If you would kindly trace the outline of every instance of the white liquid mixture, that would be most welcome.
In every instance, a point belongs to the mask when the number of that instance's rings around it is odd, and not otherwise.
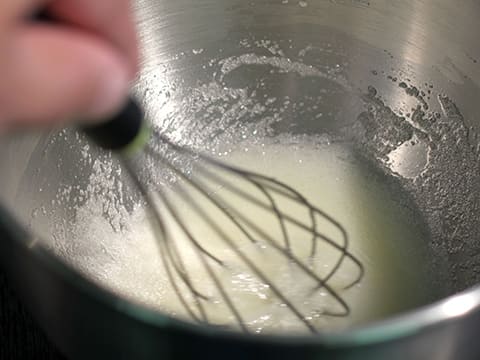
[[[358,276],[358,268],[347,259],[328,284],[350,306],[351,314],[347,317],[333,317],[322,315],[324,311],[342,311],[342,307],[325,288],[310,294],[315,283],[307,276],[265,241],[254,245],[201,196],[193,196],[205,214],[213,218],[237,245],[302,312],[316,327],[328,331],[381,318],[427,301],[427,289],[418,274],[423,272],[422,262],[413,244],[423,243],[424,231],[413,224],[411,213],[392,196],[390,189],[378,176],[372,176],[343,146],[312,143],[308,145],[275,144],[249,145],[222,157],[226,161],[241,167],[276,178],[298,190],[304,197],[334,218],[344,226],[350,236],[350,252],[361,260],[365,268],[365,275],[361,283],[348,290],[343,289]],[[63,253],[73,264],[105,286],[133,300],[182,318],[191,319],[168,280],[157,243],[142,208],[134,212],[126,231],[114,232],[109,222],[98,214],[98,204],[93,200],[78,210],[76,235],[78,244],[82,244],[83,251]],[[275,331],[301,332],[307,330],[278,297],[274,296],[267,285],[244,266],[238,257],[192,207],[183,203],[176,196],[175,208],[202,246],[224,262],[225,267],[209,262],[251,331],[260,333]],[[236,320],[186,236],[170,218],[164,217],[170,235],[181,254],[182,261],[196,290],[210,299],[201,303],[211,323],[223,325],[236,325]],[[293,253],[308,264],[321,276],[326,276],[340,254],[333,247],[319,240],[316,255],[310,263],[308,260],[311,248],[311,235],[289,226],[288,230]],[[217,186],[214,194],[222,196],[229,205],[245,214],[277,241],[282,241],[282,234],[276,220],[259,207],[248,204]],[[317,217],[319,231],[341,245],[342,235],[332,224]],[[279,207],[293,217],[308,220],[308,213],[289,201],[278,201]],[[176,282],[189,307],[196,315],[200,314],[193,297],[179,277],[175,275]]]

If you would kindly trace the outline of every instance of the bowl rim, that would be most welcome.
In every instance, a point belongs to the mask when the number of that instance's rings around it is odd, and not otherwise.
[[[473,313],[480,310],[480,285],[476,285],[466,290],[401,314],[368,324],[334,332],[320,332],[314,335],[306,334],[291,335],[277,334],[256,335],[222,329],[209,325],[200,325],[186,320],[176,319],[160,312],[115,293],[106,287],[96,283],[85,275],[75,269],[45,247],[40,239],[25,228],[10,214],[0,206],[0,216],[12,235],[12,239],[28,252],[46,265],[49,269],[61,277],[93,300],[101,303],[116,310],[133,319],[158,328],[174,328],[199,336],[206,336],[242,342],[250,342],[296,346],[302,345],[325,346],[332,348],[346,348],[373,345],[401,339],[425,331],[429,328],[464,318]]]

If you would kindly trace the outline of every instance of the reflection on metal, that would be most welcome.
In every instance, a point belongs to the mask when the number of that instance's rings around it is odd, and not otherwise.
[[[463,315],[469,312],[477,306],[477,301],[476,297],[472,294],[467,293],[450,299],[445,302],[440,306],[444,316],[449,317],[455,317]]]
[[[389,162],[388,165],[391,170],[404,178],[413,179],[420,175],[425,168],[427,167],[428,163],[429,149],[428,144],[415,138],[415,135],[413,139],[408,140],[399,146],[388,155]]]

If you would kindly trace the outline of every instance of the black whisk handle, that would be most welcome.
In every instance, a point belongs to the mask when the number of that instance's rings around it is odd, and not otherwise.
[[[83,126],[82,129],[96,144],[105,149],[112,150],[122,150],[129,146],[137,137],[142,130],[144,119],[144,114],[142,109],[133,98],[130,98],[127,103],[119,113],[111,118],[99,124]]]

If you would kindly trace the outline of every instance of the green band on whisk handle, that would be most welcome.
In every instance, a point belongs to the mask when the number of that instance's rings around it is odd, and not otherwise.
[[[135,149],[140,147],[148,140],[147,131],[148,126],[144,118],[144,113],[136,101],[130,98],[122,110],[116,115],[107,121],[101,124],[81,127],[83,130],[96,144],[105,149],[117,151],[128,151],[130,153]]]

